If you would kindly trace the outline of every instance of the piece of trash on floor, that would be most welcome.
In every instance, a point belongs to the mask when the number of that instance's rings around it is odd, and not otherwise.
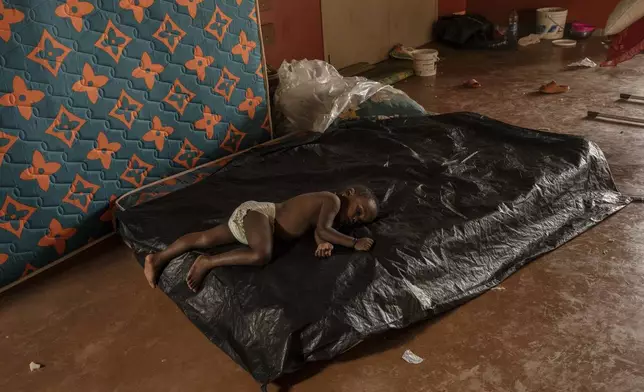
[[[577,41],[569,39],[557,39],[553,41],[552,42],[553,45],[559,47],[570,48],[574,47],[577,45]]]
[[[418,356],[411,351],[410,350],[406,350],[403,354],[402,359],[411,364],[418,364],[423,363],[424,359]]]
[[[534,44],[540,43],[540,35],[534,34],[530,34],[530,35],[523,37],[518,40],[518,44],[521,46],[528,46]]]
[[[496,291],[505,291],[506,289],[505,287],[501,286],[498,286],[491,288],[491,290]]]
[[[32,371],[32,372],[43,367],[44,366],[40,364],[32,361],[29,365],[30,371]]]
[[[407,70],[402,70],[380,75],[372,80],[374,80],[385,85],[392,85],[396,83],[404,80],[414,75],[413,69],[405,69]]]
[[[407,47],[401,44],[397,44],[389,51],[389,56],[396,59],[407,60],[411,60],[413,59],[412,52],[416,49],[412,47]]]
[[[566,68],[593,68],[598,66],[595,62],[588,58],[587,58],[582,59],[582,60],[568,64]]]
[[[541,86],[539,90],[539,92],[546,94],[556,94],[568,92],[570,89],[570,87],[566,85],[560,85],[555,82],[556,81],[552,81],[542,86]]]
[[[462,83],[462,85],[467,88],[479,88],[483,86],[475,79],[471,79],[466,81]]]

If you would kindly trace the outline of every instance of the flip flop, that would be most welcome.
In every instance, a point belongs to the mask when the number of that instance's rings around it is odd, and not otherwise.
[[[471,79],[464,82],[463,83],[463,87],[470,88],[479,88],[483,86],[475,79]]]
[[[549,83],[541,86],[539,90],[540,93],[547,94],[558,94],[568,92],[570,89],[570,87],[566,85],[558,85],[554,80]]]

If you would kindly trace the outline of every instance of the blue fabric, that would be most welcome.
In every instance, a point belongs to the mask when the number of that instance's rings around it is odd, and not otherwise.
[[[47,1],[11,0],[0,7],[0,203],[0,286],[10,283],[112,231],[111,205],[120,195],[149,183],[265,141],[271,138],[255,0],[87,0]]]
[[[414,100],[401,91],[390,88],[386,88],[381,90],[366,101],[355,107],[351,107],[344,111],[339,117],[340,120],[353,119],[384,119],[405,116],[419,116],[427,114],[424,108]]]

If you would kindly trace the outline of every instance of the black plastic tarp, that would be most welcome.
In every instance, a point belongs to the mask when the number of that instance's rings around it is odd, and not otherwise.
[[[184,233],[206,229],[224,221],[236,206],[245,200],[280,201],[307,191],[338,190],[350,184],[368,184],[382,201],[380,219],[361,230],[373,236],[376,246],[367,254],[337,247],[334,257],[322,261],[314,257],[315,246],[312,234],[290,244],[282,244],[275,260],[265,267],[222,267],[211,272],[198,294],[191,293],[184,279],[196,254],[190,253],[171,261],[160,279],[160,287],[204,334],[262,383],[301,368],[307,362],[333,358],[371,336],[431,318],[481,294],[536,257],[555,248],[624,207],[630,200],[618,193],[603,154],[595,144],[579,137],[518,128],[468,112],[428,117],[346,122],[297,146],[284,145],[269,153],[249,153],[197,184],[145,204],[117,213],[123,238],[135,250],[140,261],[147,252],[164,247]]]
[[[440,17],[433,26],[433,35],[439,41],[457,48],[464,49],[510,49],[516,47],[516,43],[508,40],[506,36],[500,37],[496,37],[496,29],[494,24],[481,15],[473,14],[467,14],[465,15],[449,15]]]

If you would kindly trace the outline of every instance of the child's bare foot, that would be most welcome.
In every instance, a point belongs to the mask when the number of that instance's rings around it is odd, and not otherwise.
[[[156,288],[156,284],[158,280],[161,270],[155,254],[150,254],[146,256],[144,266],[144,274],[149,284],[152,288]]]
[[[203,280],[209,271],[210,269],[207,265],[205,258],[208,257],[202,255],[197,257],[197,258],[191,267],[187,275],[186,280],[189,287],[192,291],[197,292]]]

